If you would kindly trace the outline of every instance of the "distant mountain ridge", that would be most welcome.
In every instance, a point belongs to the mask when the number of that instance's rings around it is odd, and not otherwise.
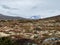
[[[26,20],[24,19],[29,20],[43,20],[55,19],[60,19],[60,15],[50,17],[46,18],[42,18],[42,19],[41,18],[38,14],[38,16],[33,16],[29,18],[17,17],[19,16],[15,17],[17,16],[8,16],[1,14],[0,15],[0,21],[2,18],[2,20],[6,19],[4,20],[12,20],[19,19]]]

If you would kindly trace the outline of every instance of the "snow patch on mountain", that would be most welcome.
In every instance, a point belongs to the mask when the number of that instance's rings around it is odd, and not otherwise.
[[[40,19],[42,17],[39,15],[35,16],[31,16],[30,19]]]

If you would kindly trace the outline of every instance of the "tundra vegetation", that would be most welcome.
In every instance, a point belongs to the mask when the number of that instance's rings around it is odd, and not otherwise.
[[[55,17],[43,19],[35,20],[0,20],[0,45],[60,45],[60,19],[59,20],[60,17],[59,15],[57,18]],[[32,41],[33,41],[33,42],[32,43]],[[21,43],[22,42],[24,43]],[[58,18],[58,17],[59,17],[59,18]]]

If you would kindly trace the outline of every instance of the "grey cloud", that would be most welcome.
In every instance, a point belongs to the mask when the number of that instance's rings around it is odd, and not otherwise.
[[[19,16],[24,17],[28,17],[36,15],[40,15],[42,17],[46,17],[53,16],[59,14],[60,14],[60,7],[59,3],[60,5],[60,0],[0,0],[0,13],[8,15]]]
[[[6,9],[15,10],[19,10],[16,8],[12,8],[5,5],[2,5],[2,8]]]

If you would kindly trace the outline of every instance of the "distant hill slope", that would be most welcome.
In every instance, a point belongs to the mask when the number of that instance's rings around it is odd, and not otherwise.
[[[41,19],[38,20],[37,25],[39,23],[41,30],[60,30],[60,15],[56,16],[50,17],[47,18]]]
[[[43,18],[42,20],[54,19],[57,19],[55,18],[60,19],[60,15],[56,15],[58,16],[47,17],[49,18]]]
[[[14,19],[23,19],[25,18],[19,17],[7,16],[0,14],[0,19],[5,19],[9,20]]]

